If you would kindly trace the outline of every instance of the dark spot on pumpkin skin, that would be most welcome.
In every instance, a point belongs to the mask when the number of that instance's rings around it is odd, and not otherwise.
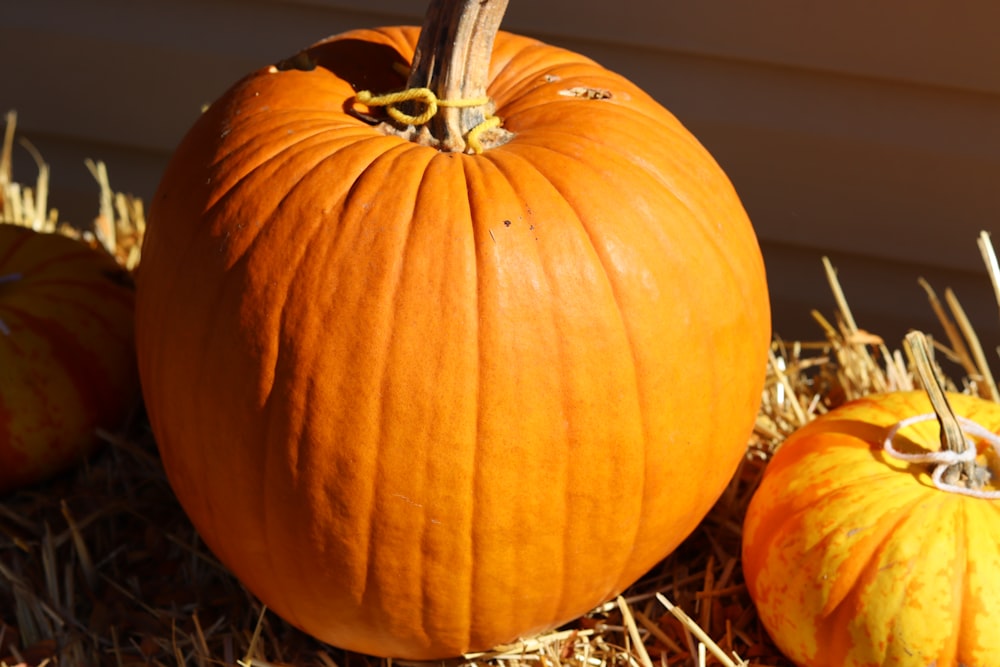
[[[274,67],[279,71],[287,71],[291,70],[306,71],[313,71],[317,65],[308,52],[302,51],[289,58],[279,61]]]
[[[506,227],[510,227],[512,223],[510,220],[504,220],[503,223]]]

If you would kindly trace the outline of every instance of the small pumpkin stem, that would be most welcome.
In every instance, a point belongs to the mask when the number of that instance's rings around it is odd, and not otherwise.
[[[955,415],[947,399],[943,386],[938,377],[931,360],[926,336],[918,331],[910,331],[905,338],[906,348],[923,387],[927,393],[933,409],[941,428],[941,449],[960,453],[973,446],[965,436]],[[971,488],[982,487],[982,476],[977,472],[975,460],[971,460],[955,464],[945,472],[943,479],[950,484],[964,483]]]
[[[416,48],[406,88],[428,88],[441,100],[451,101],[485,99],[494,41],[509,0],[431,0]],[[469,131],[483,123],[492,112],[492,103],[473,106],[440,106],[436,115],[420,131],[417,140],[447,151],[465,151]]]

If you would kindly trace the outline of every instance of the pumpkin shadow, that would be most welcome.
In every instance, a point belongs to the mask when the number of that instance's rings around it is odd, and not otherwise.
[[[410,62],[394,46],[358,39],[347,38],[320,42],[274,65],[280,70],[294,69],[309,71],[319,68],[325,69],[350,85],[355,90],[370,90],[381,92],[399,90],[405,87]],[[349,105],[345,105],[345,111],[350,111]]]

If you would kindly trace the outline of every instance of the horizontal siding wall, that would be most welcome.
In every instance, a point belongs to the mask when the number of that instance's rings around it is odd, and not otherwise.
[[[905,0],[804,3],[799,0],[620,0],[611,3],[562,0],[513,0],[504,25],[583,52],[636,81],[673,111],[701,139],[730,174],[758,230],[770,275],[777,333],[793,339],[818,335],[808,310],[833,308],[819,259],[826,254],[835,262],[860,325],[886,335],[894,346],[908,326],[937,328],[916,278],[925,277],[939,289],[954,287],[989,349],[1000,343],[1000,317],[975,244],[979,230],[1000,229],[1000,120],[1000,4],[991,0],[940,2]],[[52,201],[71,221],[84,221],[96,211],[96,187],[82,163],[87,157],[105,160],[114,186],[150,198],[170,151],[201,109],[241,74],[285,56],[326,35],[358,27],[419,21],[424,4],[408,0],[158,0],[34,0],[0,3],[0,110],[17,109],[20,129],[52,166]],[[35,178],[28,152],[17,151],[16,174],[22,181]]]

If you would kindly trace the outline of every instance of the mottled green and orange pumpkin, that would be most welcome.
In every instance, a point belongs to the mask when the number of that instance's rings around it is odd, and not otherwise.
[[[40,481],[82,460],[98,446],[97,428],[112,431],[120,427],[139,399],[133,333],[134,291],[130,277],[109,254],[62,235],[36,232],[20,226],[5,224],[0,225],[0,493]]]
[[[971,496],[936,487],[931,464],[911,459],[937,456],[942,449],[940,431],[926,393],[915,391],[876,395],[853,401],[811,422],[788,438],[771,460],[750,505],[744,525],[743,566],[747,585],[764,625],[782,652],[802,667],[966,667],[998,664],[1000,653],[1000,499]],[[1000,432],[1000,405],[973,396],[947,394],[954,413],[993,434]],[[980,466],[996,470],[995,437],[973,434]],[[884,445],[891,429],[901,424],[888,451]],[[906,421],[922,415],[928,417],[910,425]]]
[[[684,540],[717,499],[741,459],[759,405],[769,340],[769,312],[763,265],[752,227],[729,180],[708,153],[672,115],[632,83],[578,54],[505,32],[472,45],[485,53],[482,83],[492,104],[478,115],[500,117],[503,128],[479,155],[463,150],[469,125],[452,138],[375,123],[383,111],[358,102],[357,92],[413,89],[418,28],[395,27],[349,32],[320,42],[282,65],[262,68],[236,83],[199,118],[175,152],[152,203],[137,288],[137,340],[145,400],[170,483],[210,549],[277,614],[323,640],[357,651],[406,658],[443,658],[517,639],[572,619],[629,585]],[[474,85],[458,91],[463,99],[479,97]],[[456,95],[430,82],[442,100]]]

